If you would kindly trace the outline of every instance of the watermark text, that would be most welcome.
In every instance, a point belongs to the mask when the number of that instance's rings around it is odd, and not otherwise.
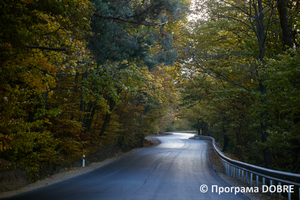
[[[212,185],[211,188],[211,193],[216,193],[220,195],[223,193],[235,193],[233,194],[242,193],[260,193],[258,192],[265,193],[269,193],[267,192],[274,193],[294,193],[294,185],[263,185],[260,187],[221,187],[217,185]],[[205,184],[202,184],[200,187],[200,192],[202,193],[206,193],[209,191],[209,187]]]

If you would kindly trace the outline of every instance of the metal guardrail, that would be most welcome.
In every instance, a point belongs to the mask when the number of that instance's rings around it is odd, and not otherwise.
[[[250,183],[251,188],[253,183],[253,176],[256,176],[255,183],[256,181],[256,187],[259,187],[260,182],[263,186],[268,185],[265,180],[269,180],[269,186],[273,185],[277,188],[285,184],[289,185],[288,192],[288,199],[290,200],[291,196],[290,187],[291,185],[298,186],[299,192],[299,200],[300,200],[300,174],[291,173],[274,170],[269,169],[257,166],[242,162],[231,159],[225,156],[217,147],[215,143],[215,138],[208,136],[195,136],[196,139],[201,140],[211,140],[214,150],[222,162],[226,170],[226,174],[244,182]],[[281,193],[278,193],[280,199],[281,197]],[[270,194],[273,195],[272,191]],[[260,181],[261,178],[261,183]]]

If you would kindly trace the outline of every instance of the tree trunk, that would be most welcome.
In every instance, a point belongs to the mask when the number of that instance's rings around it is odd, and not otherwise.
[[[48,95],[48,89],[47,91],[43,93],[43,98],[41,104],[42,111],[43,113],[46,108]],[[38,132],[43,133],[43,125],[41,125],[37,130]],[[44,114],[38,118],[40,119],[38,120],[43,120],[45,119],[45,115]]]
[[[104,135],[104,133],[108,124],[110,121],[111,113],[116,104],[114,100],[110,97],[109,98],[109,106],[110,106],[109,110],[110,112],[105,115],[104,122],[102,126],[102,128],[100,132],[100,136]]]
[[[262,0],[258,0],[257,8],[255,9],[258,9],[255,14],[255,18],[257,31],[257,35],[259,48],[259,59],[262,63],[264,66],[265,48],[265,34],[264,17],[264,13],[262,4]],[[256,5],[255,6],[256,8]]]
[[[81,113],[79,118],[79,122],[83,124],[84,122],[84,114],[83,114],[85,111],[85,103],[83,99],[82,93],[81,91],[81,96],[80,107],[80,111]],[[88,76],[87,71],[84,73],[83,74],[82,79],[87,79]]]
[[[33,122],[34,120],[34,116],[36,112],[36,105],[34,102],[32,108],[34,110],[30,110],[28,114],[28,122]],[[31,98],[32,99],[36,99],[37,98],[36,95],[32,95]]]
[[[75,99],[77,97],[77,93],[76,95],[78,88],[78,80],[79,74],[80,73],[76,72],[75,79],[75,85],[73,90],[75,95]],[[71,120],[74,120],[74,114],[71,115]]]
[[[144,138],[145,138],[143,134],[138,134],[139,140],[139,147],[143,147],[144,145]]]
[[[265,110],[263,110],[261,114],[261,139],[262,143],[266,143],[267,141],[268,134],[267,131],[267,119],[266,121],[267,111]],[[271,163],[271,155],[268,147],[264,147],[266,148],[263,148],[264,163],[265,167],[270,167]],[[259,84],[260,88],[260,91],[262,95],[265,95],[267,92],[266,87],[261,80]],[[265,104],[266,99],[265,98],[262,100],[262,104]]]
[[[199,136],[200,134],[200,119],[198,119],[198,125],[197,129],[199,129],[197,131]]]
[[[282,31],[282,37],[283,43],[286,49],[286,47],[292,48],[293,47],[291,35],[288,23],[288,17],[287,13],[286,0],[277,0],[277,9],[279,13],[281,29]]]
[[[91,137],[91,142],[90,143],[92,146],[95,136],[96,128],[98,120],[99,113],[99,109],[97,112],[96,119],[94,124],[94,128],[93,133]]]
[[[259,59],[263,67],[265,66],[264,58],[265,56],[265,33],[264,16],[264,12],[262,4],[262,0],[258,0],[257,2],[257,6],[256,10],[255,15],[256,24],[259,49]],[[267,115],[267,111],[263,110],[261,113],[261,133],[262,143],[266,143],[268,135],[267,132],[267,118],[266,120]],[[264,161],[265,167],[269,167],[271,165],[270,154],[267,147],[263,149]],[[260,93],[264,96],[267,92],[267,90],[266,86],[264,82],[264,76],[261,76],[259,82]],[[266,101],[265,97],[261,102],[263,106],[264,105]]]
[[[96,105],[93,105],[92,101],[90,101],[88,105],[87,111],[85,112],[87,112],[84,122],[85,120],[85,124],[84,127],[85,127],[84,131],[85,133],[90,130],[92,123],[95,113],[96,109]]]
[[[224,135],[224,143],[223,150],[221,151],[226,152],[228,150],[230,138],[229,137],[225,132]]]

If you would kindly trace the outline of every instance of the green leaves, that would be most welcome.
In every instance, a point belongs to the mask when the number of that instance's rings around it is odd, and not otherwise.
[[[188,36],[182,38],[181,55],[182,55],[181,66],[185,71],[181,80],[181,88],[185,109],[191,109],[197,117],[213,125],[214,136],[223,141],[226,146],[227,135],[232,145],[231,151],[238,155],[239,159],[248,161],[255,164],[298,173],[300,164],[297,153],[292,153],[300,150],[294,146],[299,143],[299,101],[299,69],[298,41],[292,39],[293,49],[282,48],[284,41],[282,36],[286,30],[280,25],[282,13],[273,8],[273,3],[258,0],[253,2],[232,1],[203,1],[197,5],[205,16],[196,21],[190,21],[187,28]],[[288,13],[294,13],[298,8],[288,3]],[[296,27],[298,23],[296,18],[289,18],[289,24]],[[253,157],[246,152],[254,152],[265,155]],[[284,162],[282,158],[286,155],[290,155]],[[290,27],[290,32],[294,29]],[[195,119],[189,120],[195,122]]]
[[[96,9],[92,21],[92,28],[95,34],[89,38],[89,47],[94,54],[98,64],[103,65],[107,60],[121,62],[126,60],[130,62],[135,62],[140,66],[147,65],[151,70],[157,64],[165,63],[167,65],[174,63],[174,59],[177,55],[175,49],[171,49],[172,41],[171,33],[166,32],[163,25],[169,18],[175,20],[185,15],[182,13],[177,13],[177,9],[182,5],[177,2],[179,1],[159,0],[154,2],[134,1],[125,2],[127,1],[93,1]],[[152,51],[154,47],[157,51]],[[182,2],[182,4],[187,4],[186,2]]]
[[[186,10],[188,3],[184,1],[178,1],[160,0],[151,2],[137,1],[99,1],[69,0],[62,1],[52,0],[27,1],[23,0],[7,1],[0,1],[1,15],[0,51],[1,55],[0,62],[0,154],[2,158],[15,162],[35,178],[39,176],[40,166],[57,163],[57,161],[71,162],[79,158],[82,153],[90,154],[108,145],[118,143],[122,146],[139,146],[146,133],[163,131],[173,119],[174,115],[174,109],[178,96],[174,86],[174,79],[179,72],[172,65],[177,54],[173,46],[172,33],[180,34],[177,20],[185,16],[184,9],[178,10],[183,3]],[[100,13],[97,18],[95,11]],[[165,123],[160,125],[162,118]],[[167,19],[172,23],[167,25]],[[167,110],[173,113],[168,115]]]

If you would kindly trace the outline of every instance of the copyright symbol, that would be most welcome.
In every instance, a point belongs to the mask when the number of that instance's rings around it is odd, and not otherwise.
[[[200,187],[200,192],[202,193],[206,193],[208,190],[208,186],[206,184],[202,184]]]

